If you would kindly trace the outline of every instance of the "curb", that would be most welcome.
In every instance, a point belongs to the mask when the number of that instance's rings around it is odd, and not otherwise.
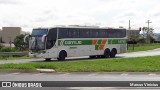
[[[52,73],[56,71],[53,69],[42,69],[38,68],[40,69],[35,69],[41,73]]]
[[[40,73],[40,71],[27,69],[0,69],[0,73]]]
[[[38,69],[34,70],[26,69],[0,69],[0,73],[52,73],[56,71],[52,69]]]
[[[57,72],[53,69],[41,69],[39,68],[35,70],[25,69],[0,69],[0,73],[64,73],[79,74],[87,74],[91,73],[104,74],[124,74],[122,73],[131,74],[152,74],[150,73],[160,74],[160,72]]]

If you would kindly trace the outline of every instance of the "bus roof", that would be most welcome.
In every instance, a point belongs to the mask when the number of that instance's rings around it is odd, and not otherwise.
[[[118,28],[106,27],[92,26],[76,26],[70,25],[68,26],[56,26],[45,28],[47,27],[43,28],[42,27],[38,28],[33,28],[36,29],[45,29],[58,28],[77,28],[81,29],[79,28],[90,29],[126,29],[124,28]]]

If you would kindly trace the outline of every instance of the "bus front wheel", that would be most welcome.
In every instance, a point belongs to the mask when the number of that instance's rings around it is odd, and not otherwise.
[[[59,54],[59,57],[57,59],[60,61],[64,61],[67,56],[67,53],[65,51],[61,51]]]
[[[111,57],[110,56],[110,51],[107,47],[107,49],[105,49],[104,53],[104,57],[107,58]]]
[[[92,58],[96,58],[96,56],[89,56],[89,58],[94,59]]]
[[[50,61],[52,59],[50,58],[45,58],[45,61]]]

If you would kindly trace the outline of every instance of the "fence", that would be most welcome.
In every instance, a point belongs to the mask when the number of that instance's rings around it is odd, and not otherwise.
[[[18,56],[28,55],[28,52],[0,52],[0,55],[3,56],[15,56],[13,55]]]

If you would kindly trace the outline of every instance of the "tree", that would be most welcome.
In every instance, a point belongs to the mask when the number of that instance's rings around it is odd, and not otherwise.
[[[143,34],[146,34],[147,36],[147,43],[150,43],[153,35],[153,31],[154,29],[153,28],[143,27]]]
[[[2,37],[0,37],[0,43],[4,43],[4,40],[3,42]]]
[[[24,42],[24,37],[26,36],[22,34],[15,37],[17,38],[14,39],[14,43],[15,47],[19,49],[20,50],[26,50],[29,46],[28,42],[29,44],[29,38],[26,38],[27,43]]]

